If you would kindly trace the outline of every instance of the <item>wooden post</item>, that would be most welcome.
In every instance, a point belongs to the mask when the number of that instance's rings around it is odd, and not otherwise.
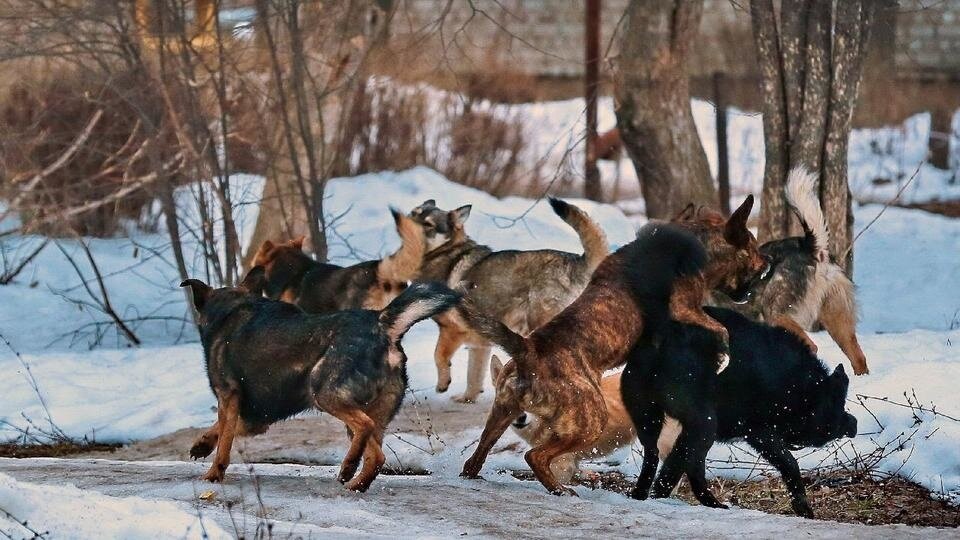
[[[586,5],[585,30],[585,90],[586,112],[586,148],[584,193],[586,198],[597,201],[601,201],[603,195],[599,172],[596,162],[597,158],[597,105],[600,39],[599,33],[600,23],[601,0],[587,0]]]
[[[719,205],[722,213],[726,216],[730,216],[730,191],[729,168],[729,158],[727,140],[727,105],[724,98],[722,87],[724,75],[720,72],[714,72],[712,80],[713,97],[715,108],[715,125],[718,159],[718,170],[717,174],[718,186]]]

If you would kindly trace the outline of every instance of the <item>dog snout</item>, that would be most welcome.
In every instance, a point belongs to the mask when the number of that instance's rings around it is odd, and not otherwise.
[[[858,432],[857,425],[857,420],[852,414],[846,413],[846,425],[844,435],[847,437],[852,438],[856,437]]]
[[[518,416],[512,424],[514,428],[521,429],[525,427],[529,424],[528,418],[526,413],[522,413],[522,414]]]

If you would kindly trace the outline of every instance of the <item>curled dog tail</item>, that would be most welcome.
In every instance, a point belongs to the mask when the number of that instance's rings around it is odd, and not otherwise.
[[[788,173],[785,196],[788,202],[799,218],[804,229],[806,237],[811,240],[813,252],[816,259],[823,262],[828,260],[829,234],[817,194],[817,175],[809,171],[804,166],[797,166]]]
[[[609,254],[609,246],[604,232],[600,226],[583,210],[560,199],[551,197],[548,200],[555,213],[576,231],[584,248],[584,257],[587,262],[588,270],[591,274]]]
[[[517,362],[517,367],[521,367],[522,358],[526,350],[526,339],[521,335],[513,331],[500,321],[481,313],[469,299],[465,298],[457,307],[457,311],[471,329],[484,338],[499,346]]]
[[[377,276],[380,281],[388,281],[403,282],[415,279],[418,273],[426,250],[425,239],[421,225],[395,208],[390,208],[395,222],[397,232],[402,242],[401,246],[397,251],[380,261],[377,268]]]
[[[384,308],[379,315],[379,324],[394,343],[398,343],[403,336],[413,325],[422,320],[436,315],[455,306],[462,296],[440,283],[431,282],[429,283],[415,283],[411,285]]]

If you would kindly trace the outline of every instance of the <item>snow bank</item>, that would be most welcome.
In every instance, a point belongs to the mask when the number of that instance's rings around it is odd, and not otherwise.
[[[10,538],[33,538],[36,532],[46,538],[122,538],[130,540],[168,538],[210,539],[231,538],[219,525],[208,519],[200,520],[195,512],[190,512],[173,503],[133,497],[113,497],[71,486],[43,486],[20,482],[5,474],[0,473],[0,534]]]

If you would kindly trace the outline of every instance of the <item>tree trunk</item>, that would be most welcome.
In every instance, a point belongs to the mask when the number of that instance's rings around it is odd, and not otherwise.
[[[705,154],[696,130],[691,110],[687,66],[688,52],[696,38],[703,6],[702,1],[686,0],[647,2],[632,0],[627,9],[616,83],[618,128],[625,147],[636,169],[649,218],[668,218],[690,202],[715,206],[717,197]]]
[[[803,166],[820,176],[819,196],[830,233],[830,254],[848,273],[852,273],[852,198],[849,191],[847,173],[847,149],[852,117],[865,55],[869,28],[872,22],[876,3],[871,0],[852,0],[834,3],[829,0],[782,0],[778,25],[772,0],[753,0],[751,4],[751,16],[761,72],[761,92],[764,97],[763,118],[767,159],[765,171],[759,233],[761,241],[798,234],[799,229],[785,202],[784,191],[786,175],[792,167]]]

